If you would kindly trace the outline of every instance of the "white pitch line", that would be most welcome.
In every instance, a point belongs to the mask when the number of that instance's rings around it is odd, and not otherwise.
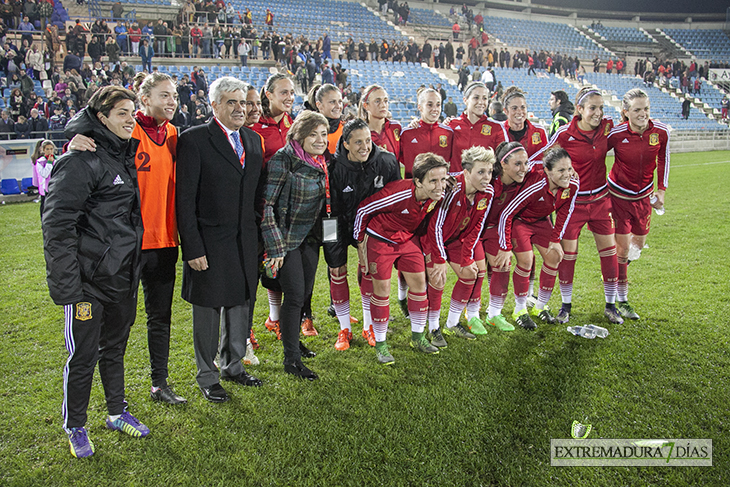
[[[721,164],[730,163],[730,159],[726,161],[720,161],[704,163],[693,164],[679,165],[672,164],[670,169],[674,169],[684,167],[690,167],[699,166],[710,165]]]

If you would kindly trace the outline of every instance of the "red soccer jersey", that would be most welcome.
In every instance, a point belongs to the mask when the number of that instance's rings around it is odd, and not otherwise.
[[[527,129],[524,135],[520,140],[516,140],[510,132],[509,122],[506,119],[502,124],[508,141],[516,141],[521,143],[527,152],[529,158],[531,157],[547,145],[548,141],[547,133],[544,128],[537,126],[525,119],[525,122]]]
[[[513,219],[517,218],[527,223],[533,223],[543,219],[556,211],[556,220],[550,238],[551,242],[559,243],[562,239],[565,228],[573,211],[579,188],[579,181],[572,177],[568,188],[559,188],[554,196],[549,187],[549,180],[540,165],[529,173],[525,180],[523,188],[507,206],[500,216],[498,229],[499,237],[499,245],[502,250],[508,251],[512,250],[512,242],[511,235]]]
[[[471,264],[474,260],[474,249],[479,241],[494,193],[493,189],[490,185],[485,192],[477,191],[472,202],[466,197],[463,171],[456,179],[455,189],[444,197],[435,214],[430,220],[425,238],[421,239],[426,260],[441,264],[447,261],[446,245],[458,239],[461,243],[462,266]]]
[[[458,171],[462,170],[461,163],[462,152],[467,149],[473,146],[480,146],[495,149],[499,144],[507,139],[506,129],[501,124],[491,121],[485,116],[481,117],[477,122],[473,124],[469,121],[468,116],[464,113],[460,117],[453,119],[449,122],[449,127],[453,129],[453,144],[451,158],[451,168],[457,168]]]
[[[415,195],[416,188],[412,179],[404,179],[390,182],[378,192],[362,201],[359,206],[355,219],[353,236],[358,242],[362,241],[366,232],[382,240],[401,245],[411,239],[426,216],[430,212],[436,207],[437,201],[428,199],[421,202],[417,201]]]
[[[523,185],[523,183],[513,183],[505,186],[499,177],[491,182],[492,183],[494,194],[490,208],[487,217],[486,216],[485,228],[491,228],[495,226],[499,223],[501,213],[511,201],[519,192]]]
[[[576,172],[580,181],[580,191],[578,195],[578,201],[588,201],[601,198],[607,194],[606,171],[606,154],[608,150],[608,136],[613,126],[613,122],[609,119],[603,119],[597,129],[589,132],[578,129],[580,117],[576,116],[567,124],[560,127],[553,136],[547,146],[529,159],[533,162],[539,161],[544,150],[554,145],[560,145],[569,153],[574,171]]]
[[[447,161],[451,161],[451,153],[453,142],[453,130],[449,127],[440,123],[428,124],[419,119],[417,128],[404,128],[401,135],[401,139],[400,155],[397,159],[405,166],[405,178],[412,178],[413,164],[416,156],[425,152],[432,152],[443,157]],[[452,163],[449,172],[460,172],[461,168],[455,169]]]
[[[647,196],[653,191],[654,170],[658,172],[657,183],[660,190],[667,189],[670,164],[669,141],[669,132],[667,126],[660,122],[649,120],[648,127],[641,135],[632,131],[628,122],[621,123],[611,131],[608,138],[608,149],[614,148],[615,161],[608,177],[609,192],[618,197],[629,200],[638,200]]]
[[[260,135],[265,142],[264,164],[280,149],[286,145],[286,136],[292,124],[292,117],[285,112],[278,124],[271,118],[261,117],[259,121],[249,128]]]
[[[399,122],[386,119],[381,133],[371,131],[371,135],[372,143],[377,146],[392,153],[393,153],[397,158],[400,152],[400,145],[402,128]]]

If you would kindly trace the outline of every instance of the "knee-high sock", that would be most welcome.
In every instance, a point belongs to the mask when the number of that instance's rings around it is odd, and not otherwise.
[[[564,257],[558,267],[559,271],[559,275],[560,289],[562,298],[562,302],[568,304],[572,302],[572,292],[575,268],[578,252],[568,252],[564,252]]]
[[[331,297],[340,326],[341,329],[351,329],[350,320],[350,312],[349,289],[347,278],[347,273],[337,276],[330,274],[330,285]]]
[[[407,296],[407,301],[412,332],[420,333],[424,331],[426,322],[428,307],[427,292],[417,293],[409,290]],[[378,341],[376,335],[376,341]]]
[[[371,312],[371,298],[373,294],[373,284],[371,275],[358,273],[361,295],[363,314],[363,329],[368,331],[373,322]]]
[[[540,310],[544,309],[551,297],[555,282],[558,272],[558,268],[552,268],[543,262],[543,263],[540,275],[539,284],[538,300],[536,306]]]
[[[269,318],[273,321],[279,321],[281,305],[282,303],[282,292],[269,290],[267,288],[267,292],[269,304]]]
[[[429,283],[427,287],[428,309],[427,319],[428,317],[429,332],[438,329],[440,325],[439,322],[442,303],[443,289],[438,289],[434,287]]]
[[[381,342],[385,342],[388,327],[389,313],[389,296],[378,296],[374,294],[370,297],[370,302],[373,325],[373,329],[376,341]]]
[[[513,273],[513,284],[515,299],[515,313],[527,308],[526,307],[526,300],[528,295],[529,289],[530,269],[526,269],[517,264]]]
[[[477,278],[472,289],[472,293],[467,304],[467,319],[470,319],[474,317],[479,317],[479,314],[481,302],[482,289],[484,280],[485,279],[486,271],[480,270],[477,275]]]
[[[604,286],[604,291],[606,303],[613,304],[616,300],[618,275],[619,275],[616,245],[599,250],[599,253]]]
[[[473,291],[475,280],[468,280],[458,279],[458,280],[453,289],[451,299],[448,318],[447,319],[447,326],[452,327],[457,325],[461,314],[469,302],[470,297]]]
[[[490,299],[489,304],[488,317],[492,318],[497,315],[501,314],[505,299],[508,291],[509,283],[509,266],[504,267],[499,269],[493,268],[490,283]]]
[[[619,302],[624,302],[628,301],[628,260],[619,258],[618,261],[618,274],[617,297]]]

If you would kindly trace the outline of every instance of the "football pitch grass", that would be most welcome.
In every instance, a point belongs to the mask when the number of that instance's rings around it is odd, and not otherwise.
[[[575,282],[571,325],[593,323],[609,328],[608,338],[591,340],[572,336],[563,325],[539,325],[537,332],[493,330],[473,342],[447,337],[449,347],[432,357],[409,349],[410,326],[398,308],[393,285],[389,342],[396,361],[392,368],[378,365],[374,352],[360,336],[361,324],[355,324],[353,348],[343,353],[333,350],[339,324],[325,313],[329,300],[324,261],[320,261],[313,305],[319,335],[303,341],[319,355],[306,363],[321,376],[314,384],[284,374],[282,346],[263,326],[268,310],[266,293],[259,287],[254,326],[262,348],[257,352],[262,364],[247,369],[265,382],[262,388],[244,388],[226,382],[232,400],[224,404],[207,403],[196,386],[191,327],[191,306],[179,298],[180,272],[174,301],[169,383],[190,402],[179,408],[151,402],[145,319],[141,300],[126,354],[126,387],[129,410],[152,430],[148,438],[136,439],[105,429],[103,390],[96,372],[87,426],[97,454],[81,461],[71,457],[61,419],[62,369],[65,359],[62,310],[48,298],[37,204],[9,205],[0,207],[0,486],[135,485],[229,486],[233,485],[318,486],[638,486],[725,486],[729,484],[730,361],[728,338],[730,255],[728,251],[730,194],[730,151],[673,155],[665,216],[652,216],[652,229],[642,256],[629,266],[630,300],[642,319],[610,326],[603,317],[603,295],[599,261],[591,233],[582,231]],[[550,439],[569,438],[573,420],[594,425],[589,438],[712,438],[713,467],[550,467]],[[351,271],[352,314],[361,319],[359,296]],[[452,271],[442,311],[443,325],[454,280]],[[514,302],[510,292],[504,315],[510,316]],[[557,288],[550,305],[557,309],[561,300]],[[354,250],[350,255],[350,270],[357,268]]]

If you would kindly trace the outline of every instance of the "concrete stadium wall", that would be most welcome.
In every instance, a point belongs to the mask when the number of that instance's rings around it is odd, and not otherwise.
[[[693,152],[700,152],[718,150],[730,150],[730,131],[685,132],[679,133],[675,131],[671,134],[670,143],[670,151],[674,153]]]

